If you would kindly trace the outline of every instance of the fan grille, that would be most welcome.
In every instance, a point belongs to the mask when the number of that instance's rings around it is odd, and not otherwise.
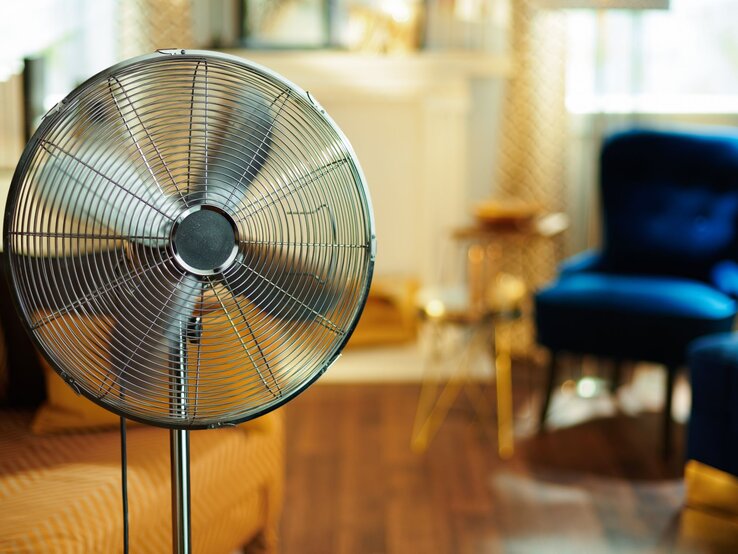
[[[5,249],[19,309],[37,343],[58,373],[81,393],[114,412],[155,425],[178,428],[202,428],[237,423],[269,411],[304,389],[332,363],[352,332],[366,298],[374,261],[373,223],[368,193],[354,152],[334,123],[306,93],[269,71],[236,58],[207,52],[177,51],[136,58],[96,75],[78,88],[48,114],[24,152],[11,185],[5,224]],[[203,222],[216,217],[228,222],[204,240],[194,215],[205,209],[214,215],[198,216]]]

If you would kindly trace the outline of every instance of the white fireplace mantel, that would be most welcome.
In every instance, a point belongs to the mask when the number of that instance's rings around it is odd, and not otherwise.
[[[304,89],[329,95],[357,94],[363,99],[374,97],[385,100],[425,94],[429,89],[455,82],[462,82],[474,78],[491,78],[508,76],[511,64],[503,57],[465,52],[430,52],[400,55],[374,55],[327,51],[298,51],[229,50],[229,53],[249,59],[276,71],[294,82]]]
[[[467,217],[473,187],[489,189],[489,182],[473,184],[470,178],[475,166],[470,147],[479,138],[474,136],[475,118],[494,109],[483,105],[473,91],[473,82],[500,81],[510,74],[510,62],[500,57],[470,53],[432,52],[394,56],[361,55],[338,52],[285,52],[238,50],[229,52],[244,57],[278,72],[312,94],[338,123],[353,144],[368,180],[375,211],[378,244],[377,273],[413,276],[424,282],[432,281],[440,269],[439,244],[449,229],[462,223]],[[489,144],[488,164],[493,157],[494,144]]]

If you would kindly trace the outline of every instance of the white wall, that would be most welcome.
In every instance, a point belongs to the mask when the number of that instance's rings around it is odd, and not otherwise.
[[[491,194],[496,147],[502,81],[509,71],[506,60],[484,54],[425,53],[401,56],[372,56],[318,52],[287,53],[255,51],[234,51],[282,74],[315,96],[348,136],[356,151],[367,177],[375,210],[378,246],[376,273],[382,275],[396,274],[414,276],[427,283],[440,271],[439,243],[452,228],[467,221],[471,203]]]

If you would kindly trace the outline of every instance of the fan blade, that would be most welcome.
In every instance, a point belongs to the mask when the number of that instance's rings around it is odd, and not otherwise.
[[[75,255],[55,257],[26,255],[18,256],[12,261],[12,269],[19,281],[24,283],[26,275],[43,275],[45,283],[44,287],[23,288],[20,292],[23,309],[32,314],[43,314],[32,319],[31,324],[34,328],[40,327],[60,316],[80,314],[91,315],[101,315],[109,313],[111,308],[111,293],[128,286],[136,277],[135,271],[131,268],[123,245],[112,249]]]
[[[117,237],[150,246],[163,246],[168,239],[171,226],[182,206],[178,198],[166,195],[163,191],[150,184],[152,178],[144,165],[128,159],[128,152],[120,152],[119,156],[109,155],[102,168],[96,167],[90,155],[74,154],[61,147],[46,142],[41,144],[48,154],[47,162],[41,168],[37,182],[37,189],[42,200],[39,206],[45,210],[50,218],[55,217],[71,229],[77,221],[89,226],[85,221],[92,221],[102,228],[110,229]]]
[[[206,151],[203,166],[195,177],[191,193],[201,202],[218,206],[238,209],[250,185],[266,161],[271,147],[274,123],[279,108],[288,97],[287,93],[272,101],[256,90],[243,90],[233,99],[220,98],[218,104],[222,109],[216,118],[210,113],[209,140],[213,145]]]
[[[185,404],[177,404],[177,390],[184,385],[185,373],[179,374],[181,364],[186,364],[186,339],[196,306],[202,295],[202,283],[194,276],[165,271],[153,278],[144,280],[134,294],[127,297],[118,307],[114,315],[116,319],[111,336],[112,356],[112,366],[115,378],[115,387],[132,402],[154,403],[169,402],[175,413],[184,415],[187,410]]]
[[[94,333],[74,343],[70,351],[87,346],[86,355],[96,356],[107,368],[92,394],[103,397],[113,390],[116,397],[127,397],[133,402],[153,403],[172,402],[172,409],[183,409],[175,404],[177,368],[181,354],[179,350],[186,335],[198,302],[202,302],[203,290],[200,280],[177,269],[165,250],[136,245],[132,248],[120,248],[74,256],[56,258],[23,256],[14,260],[14,269],[22,274],[29,271],[46,277],[48,285],[44,288],[21,295],[23,307],[34,314],[30,322],[33,329],[51,345],[65,332],[72,332],[79,327],[83,329],[95,329]]]
[[[234,295],[245,296],[258,307],[273,316],[290,320],[315,320],[335,332],[343,332],[329,319],[329,314],[337,305],[341,297],[342,291],[336,287],[333,273],[335,269],[335,263],[310,263],[298,254],[291,254],[277,247],[264,245],[247,245],[237,262],[223,275],[224,283]]]

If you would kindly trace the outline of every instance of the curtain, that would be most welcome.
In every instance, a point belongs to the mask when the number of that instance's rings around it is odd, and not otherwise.
[[[119,58],[124,59],[153,52],[158,49],[179,48],[189,48],[193,46],[192,4],[191,0],[120,0],[119,9]]]
[[[497,196],[519,199],[541,207],[546,213],[566,210],[565,163],[567,151],[567,120],[565,106],[565,16],[560,12],[539,9],[535,0],[512,0],[512,7],[509,48],[513,66],[513,73],[508,84],[503,106],[496,181]],[[532,239],[504,246],[500,269],[524,277],[529,287],[534,288],[548,281],[553,275],[562,250],[561,239]],[[533,329],[531,317],[524,317],[515,330],[515,351],[519,354],[528,351],[533,343]]]

